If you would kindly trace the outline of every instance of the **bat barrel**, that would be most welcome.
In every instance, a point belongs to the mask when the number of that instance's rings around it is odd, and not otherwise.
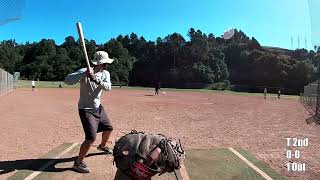
[[[90,68],[89,58],[88,57],[86,48],[85,43],[84,36],[82,28],[81,22],[77,22],[76,24],[78,33],[80,40],[83,50],[87,65],[88,68]]]

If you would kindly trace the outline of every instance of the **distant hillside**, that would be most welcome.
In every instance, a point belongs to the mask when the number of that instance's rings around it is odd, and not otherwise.
[[[278,53],[288,55],[292,54],[294,51],[292,50],[282,48],[278,47],[262,46],[262,48],[272,53]]]

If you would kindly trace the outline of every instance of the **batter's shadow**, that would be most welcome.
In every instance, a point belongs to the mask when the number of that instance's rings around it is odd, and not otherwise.
[[[6,174],[12,172],[16,170],[27,170],[45,172],[57,172],[72,171],[77,172],[70,167],[68,168],[57,168],[56,165],[60,163],[72,162],[75,161],[76,157],[70,157],[68,158],[63,158],[55,159],[51,158],[37,159],[26,159],[10,161],[0,161],[0,175]],[[86,156],[87,157],[95,156],[100,155],[106,155],[106,153],[105,152],[101,152],[99,153],[91,153]],[[41,169],[45,164],[49,164],[49,166],[43,170],[38,170]]]

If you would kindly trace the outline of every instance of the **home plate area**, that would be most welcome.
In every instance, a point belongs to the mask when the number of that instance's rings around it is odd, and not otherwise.
[[[201,179],[205,180],[220,179],[224,180],[239,179],[250,179],[254,180],[261,179],[285,179],[261,161],[257,160],[254,156],[244,149],[238,148],[218,148],[214,149],[186,149],[187,158],[181,169],[175,173],[167,173],[160,176],[155,176],[151,179],[158,180],[176,180],[177,178],[180,180],[197,180]],[[90,167],[91,173],[87,174],[83,174],[75,172],[71,168],[80,148],[80,144],[74,143],[64,143],[49,152],[38,159],[34,159],[26,161],[22,161],[21,164],[16,164],[16,167],[10,167],[16,169],[16,171],[12,176],[7,179],[12,180],[22,179],[29,180],[33,179],[37,180],[48,179],[98,179],[96,180],[114,179],[117,171],[116,167],[113,163],[113,156],[105,154],[102,152],[97,150],[95,145],[91,148],[85,160],[86,164]]]

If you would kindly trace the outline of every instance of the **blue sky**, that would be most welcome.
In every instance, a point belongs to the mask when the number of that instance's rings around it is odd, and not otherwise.
[[[135,31],[139,36],[143,36],[148,40],[156,40],[157,37],[164,37],[170,33],[177,32],[187,38],[187,31],[192,27],[199,29],[206,33],[214,33],[214,35],[219,36],[227,29],[232,27],[243,30],[250,37],[254,36],[262,45],[269,46],[276,46],[291,49],[291,35],[294,41],[293,48],[298,46],[297,40],[300,36],[300,47],[305,47],[305,36],[307,39],[308,50],[312,47],[311,43],[309,10],[307,0],[201,0],[197,1],[193,0],[81,0],[26,0],[26,5],[22,13],[22,19],[0,26],[0,40],[15,38],[17,42],[21,43],[38,41],[44,38],[54,39],[57,44],[61,44],[67,36],[71,35],[77,38],[78,37],[75,24],[79,19],[82,23],[86,39],[93,39],[98,43],[103,43],[113,37],[123,34],[129,34]]]

